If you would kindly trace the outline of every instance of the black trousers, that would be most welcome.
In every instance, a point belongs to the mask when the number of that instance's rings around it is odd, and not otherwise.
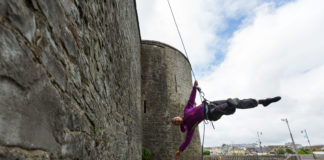
[[[244,100],[239,100],[239,102],[237,105],[233,105],[227,102],[229,101],[227,100],[212,101],[207,104],[208,108],[208,113],[207,111],[206,119],[213,121],[215,121],[219,119],[224,115],[230,115],[236,112],[236,108],[243,109],[247,109],[256,107],[258,104],[256,100],[254,99],[242,99]]]

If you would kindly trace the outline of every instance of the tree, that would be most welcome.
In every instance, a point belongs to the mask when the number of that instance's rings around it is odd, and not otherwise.
[[[276,149],[276,154],[285,154],[285,150],[283,148],[280,148]]]
[[[209,150],[205,150],[204,152],[203,150],[203,155],[210,155],[210,151]]]
[[[298,150],[298,154],[312,154],[312,153],[309,149],[305,148],[300,148],[302,149]]]
[[[289,148],[287,148],[285,149],[286,153],[293,154],[294,152]]]
[[[143,146],[142,153],[142,160],[149,160],[151,155],[151,151],[147,148],[144,148]]]

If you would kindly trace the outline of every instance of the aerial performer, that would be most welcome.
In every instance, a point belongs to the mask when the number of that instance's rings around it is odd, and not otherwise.
[[[226,100],[220,100],[216,101],[204,102],[198,106],[194,106],[195,102],[196,94],[196,90],[198,85],[198,81],[195,81],[187,104],[184,109],[184,115],[175,117],[171,120],[174,125],[179,125],[182,132],[186,132],[186,136],[185,140],[181,145],[178,150],[175,154],[175,158],[179,158],[181,154],[186,148],[189,144],[193,136],[196,127],[201,121],[205,120],[216,121],[220,119],[224,115],[229,115],[233,114],[236,110],[236,108],[241,109],[247,109],[257,107],[260,103],[265,107],[274,102],[278,101],[282,98],[278,96],[273,98],[260,99],[258,100],[250,98],[251,99],[243,99],[241,100],[237,98],[230,98]]]

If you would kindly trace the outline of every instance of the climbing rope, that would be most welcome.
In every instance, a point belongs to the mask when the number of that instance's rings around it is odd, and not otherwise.
[[[189,62],[190,63],[189,57],[187,53],[186,46],[185,48],[184,42],[183,40],[178,26],[176,20],[171,6],[169,0],[167,0],[169,6],[173,19],[174,22],[179,36],[184,50],[186,56]],[[190,65],[192,74],[195,80],[196,80],[195,74],[191,65],[191,63]]]
[[[174,22],[179,36],[184,50],[186,56],[189,62],[190,63],[189,57],[187,53],[186,46],[185,48],[184,42],[183,40],[178,26],[176,20],[171,6],[169,0],[167,0],[169,6],[173,19]],[[197,89],[199,93],[201,102],[204,104],[204,108],[205,107],[207,100],[206,98],[205,100],[205,95],[202,91],[200,87],[197,87]],[[208,121],[204,120],[203,133],[202,146],[201,153],[202,151],[201,159],[203,160],[203,149],[204,145],[205,129],[205,124],[208,124]],[[195,76],[195,74],[191,65],[191,63],[190,65],[192,74],[196,82],[196,80],[197,80]],[[212,125],[215,130],[213,123],[211,122]]]

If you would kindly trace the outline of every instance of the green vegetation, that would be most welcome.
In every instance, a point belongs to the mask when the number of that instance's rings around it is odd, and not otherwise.
[[[206,150],[204,152],[203,150],[203,155],[210,155],[210,151]]]
[[[93,131],[96,138],[98,135],[98,128],[94,126],[94,127]]]
[[[149,160],[151,156],[151,152],[148,148],[144,148],[143,146],[142,153],[142,160]]]
[[[294,154],[294,152],[289,148],[287,148],[285,149],[286,153],[290,154]]]
[[[315,149],[312,151],[324,151],[324,149]]]
[[[283,148],[279,148],[277,149],[276,150],[276,154],[280,154],[278,155],[282,154],[285,154],[285,150]]]
[[[312,154],[312,153],[309,149],[305,148],[300,148],[302,149],[298,150],[298,154]]]
[[[287,154],[285,153],[290,154],[294,154],[295,152],[291,150],[293,149],[289,148],[279,148],[277,149],[276,150],[276,154],[282,155],[283,154]],[[298,150],[298,154],[312,154],[312,153],[309,149],[305,148],[302,148]]]

